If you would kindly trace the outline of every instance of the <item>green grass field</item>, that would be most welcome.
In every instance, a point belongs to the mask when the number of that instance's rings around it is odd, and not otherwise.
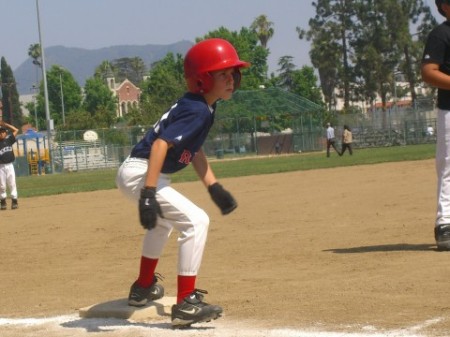
[[[286,156],[284,155],[268,157],[247,157],[219,160],[211,160],[211,165],[218,179],[225,177],[233,177],[286,172],[292,171],[339,167],[358,165],[366,165],[387,162],[421,160],[434,158],[435,152],[435,144],[425,144],[408,146],[362,149],[355,149],[353,157],[347,153],[340,157],[333,151],[330,158],[326,158],[325,152],[295,154]],[[111,189],[115,188],[115,177],[117,169],[86,171],[38,176],[18,177],[17,182],[20,197],[28,197]],[[198,179],[195,172],[191,166],[173,176],[173,182],[184,182]]]

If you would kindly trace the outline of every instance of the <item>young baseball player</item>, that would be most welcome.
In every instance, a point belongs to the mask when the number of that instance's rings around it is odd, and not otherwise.
[[[18,200],[17,202],[18,194],[16,184],[15,172],[13,164],[15,157],[12,146],[16,141],[16,136],[18,132],[18,129],[11,125],[3,121],[0,121],[0,210],[7,210],[7,204],[6,200],[7,196],[7,188],[9,188],[10,194],[12,200],[11,209],[18,209]],[[8,136],[8,129],[12,131]]]
[[[437,105],[438,109],[437,120],[437,136],[436,159],[437,183],[437,212],[435,224],[435,239],[439,250],[450,250],[450,20],[450,0],[435,0],[439,13],[448,19],[433,29],[428,36],[423,55],[421,71],[422,77],[424,81],[438,89]]]
[[[237,206],[235,199],[218,182],[208,162],[202,146],[214,121],[215,116],[216,102],[221,99],[228,100],[239,86],[241,77],[240,68],[248,67],[249,63],[240,60],[234,47],[226,40],[215,38],[202,41],[192,47],[185,56],[184,71],[188,92],[175,103],[133,149],[118,171],[116,182],[119,189],[139,204],[139,213],[141,225],[147,230],[144,239],[138,279],[132,284],[127,304],[134,306],[143,306],[149,301],[161,298],[165,292],[154,273],[160,256],[169,236],[174,228],[179,232],[178,278],[177,302],[172,308],[171,318],[173,327],[178,328],[189,326],[194,323],[210,321],[221,316],[223,308],[203,302],[205,292],[195,288],[197,276],[201,263],[208,232],[209,218],[204,211],[170,185],[171,175],[184,168],[191,163],[213,200],[224,215],[233,211]]]

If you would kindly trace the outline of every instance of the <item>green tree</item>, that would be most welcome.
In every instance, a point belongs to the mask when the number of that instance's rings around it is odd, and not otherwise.
[[[93,77],[86,80],[84,91],[85,95],[83,104],[83,108],[89,112],[93,116],[100,110],[109,111],[109,113],[115,116],[116,106],[116,100],[112,92],[109,88],[105,81],[97,77]]]
[[[40,44],[31,44],[29,47],[28,51],[28,55],[31,59],[32,57],[32,62],[35,66],[36,72],[36,77],[35,88],[39,88],[39,75],[41,68],[41,49]]]
[[[41,49],[40,44],[36,43],[38,44],[31,44],[28,49],[28,56],[32,58],[32,63],[38,66],[41,66]]]
[[[114,79],[117,75],[117,71],[114,66],[110,61],[106,60],[96,67],[94,75],[94,77],[100,78],[102,80],[106,83],[107,78],[113,77]]]
[[[2,102],[3,109],[2,107],[3,114],[2,119],[8,123],[13,125],[20,129],[23,123],[23,117],[19,100],[19,96],[15,79],[11,68],[4,57],[1,58],[0,67],[1,67],[0,71]]]
[[[130,58],[128,57],[117,59],[111,62],[112,68],[115,72],[115,77],[118,82],[122,82],[126,79],[130,80],[133,84],[139,85],[143,79],[143,75],[147,72],[145,64],[141,58],[137,57]]]
[[[47,83],[49,104],[50,116],[54,121],[55,126],[61,127],[63,126],[62,119],[69,113],[73,111],[77,111],[80,109],[82,101],[81,89],[80,87],[70,72],[63,68],[57,65],[53,65],[47,73]],[[44,99],[40,93],[39,102],[39,111],[44,111],[43,105],[44,103]],[[43,89],[39,90],[42,94]]]
[[[389,97],[388,95],[394,91],[393,84],[393,77],[402,55],[401,37],[405,34],[401,32],[402,22],[406,17],[399,15],[401,12],[400,4],[394,0],[380,0],[375,2],[365,2],[360,4],[360,8],[358,12],[359,21],[358,28],[355,32],[355,52],[357,63],[355,70],[357,75],[362,78],[365,85],[365,94],[371,98],[374,98],[377,92],[381,98],[383,109],[382,116],[382,123],[383,127],[387,127],[386,108],[386,103]],[[373,95],[370,91],[374,89],[377,91]]]
[[[66,128],[74,130],[84,130],[93,129],[97,128],[96,122],[92,117],[90,113],[84,110],[74,110],[69,112],[66,116]]]
[[[266,15],[259,15],[253,22],[250,27],[251,31],[255,32],[257,35],[262,47],[266,49],[267,49],[267,44],[269,40],[273,37],[274,33],[273,22],[269,21]]]
[[[171,53],[161,60],[153,65],[148,77],[143,83],[141,88],[142,92],[140,104],[145,123],[142,124],[154,124],[160,117],[186,90],[183,68],[184,62],[183,58],[179,53],[175,56]]]
[[[318,85],[318,80],[313,68],[308,66],[304,66],[298,70],[294,70],[292,76],[292,89],[289,91],[292,93],[307,99],[312,102],[322,106],[324,104],[321,93],[320,88]]]
[[[391,97],[394,90],[394,73],[401,71],[406,77],[410,85],[411,95],[414,101],[416,96],[414,89],[418,80],[417,76],[425,37],[435,23],[429,8],[423,0],[412,1],[408,0],[364,0],[360,1],[342,0],[319,0],[314,3],[316,14],[309,22],[309,31],[296,27],[300,39],[305,38],[311,41],[310,57],[313,65],[318,71],[323,94],[329,108],[334,104],[336,96],[344,98],[344,111],[348,110],[350,102],[364,100],[372,102],[378,94],[384,102]]]
[[[344,109],[348,109],[350,104],[350,82],[354,80],[352,76],[352,66],[348,55],[351,55],[352,35],[355,22],[355,7],[357,2],[350,0],[319,0],[312,5],[316,8],[316,14],[314,18],[309,21],[309,31],[297,27],[297,31],[300,39],[305,38],[312,41],[312,49],[309,55],[314,55],[317,59],[311,58],[314,66],[319,69],[320,76],[327,85],[335,84],[343,90]],[[336,88],[328,88],[324,94],[329,103]],[[330,49],[330,56],[333,57],[334,63],[326,62],[323,64],[319,61],[326,61],[328,55],[328,49]],[[339,80],[333,80],[328,76],[336,76]]]
[[[278,84],[280,87],[285,89],[289,91],[292,91],[293,87],[293,74],[295,69],[295,65],[292,63],[293,57],[291,56],[281,56],[278,62],[278,66],[280,67],[278,70],[279,74],[278,79]]]
[[[402,50],[403,56],[400,61],[397,69],[403,73],[409,83],[409,88],[413,103],[413,105],[418,97],[415,91],[416,83],[420,80],[418,77],[420,73],[420,62],[422,55],[426,38],[431,30],[437,23],[428,6],[421,0],[412,1],[406,0],[400,0],[400,7],[402,19],[397,23],[395,31],[399,34],[399,46]],[[416,27],[414,32],[412,27]]]
[[[124,117],[125,120],[127,125],[137,126],[141,125],[145,125],[149,122],[144,118],[144,116],[139,108],[132,106]],[[155,118],[156,120],[156,115]]]

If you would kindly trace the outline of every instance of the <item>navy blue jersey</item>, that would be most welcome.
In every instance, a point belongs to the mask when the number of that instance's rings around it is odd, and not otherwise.
[[[154,126],[153,129],[149,130],[140,142],[133,147],[130,157],[135,157],[149,159],[151,148],[153,143],[156,139],[160,138],[173,145],[168,151],[161,172],[164,173],[174,173],[186,167],[192,160],[203,144],[214,121],[214,117],[215,105],[210,107],[202,96],[190,93],[186,93],[183,97],[166,112]]]
[[[0,142],[0,164],[6,164],[14,162],[15,158],[15,157],[12,146],[16,141],[15,135],[11,134],[1,141]]]

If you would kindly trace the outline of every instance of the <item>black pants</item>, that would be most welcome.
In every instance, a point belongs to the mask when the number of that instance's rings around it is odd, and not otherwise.
[[[343,143],[342,146],[342,150],[340,154],[342,156],[348,147],[349,153],[351,156],[353,153],[352,148],[352,144],[350,143]]]

